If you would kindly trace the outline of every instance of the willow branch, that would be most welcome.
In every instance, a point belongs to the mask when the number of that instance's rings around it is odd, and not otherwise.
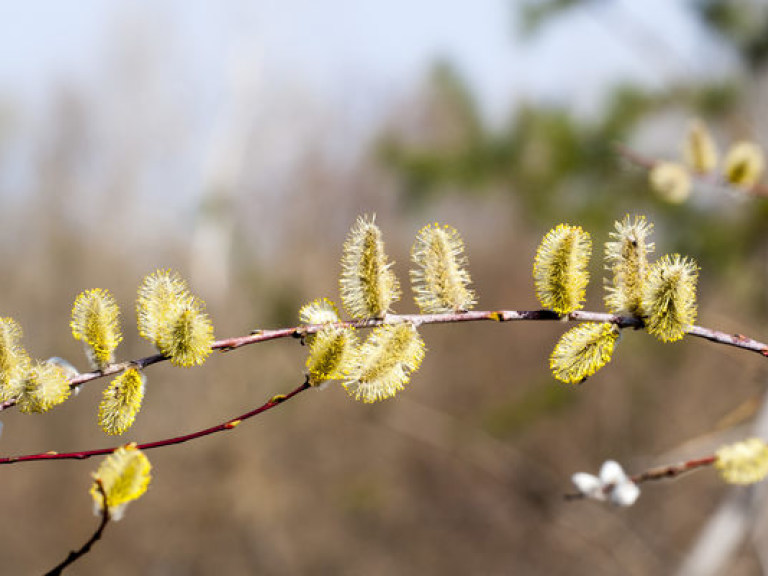
[[[100,523],[97,529],[87,542],[78,550],[70,552],[67,558],[47,573],[46,576],[59,576],[63,571],[67,567],[89,552],[91,548],[101,537],[110,519],[109,507],[104,504]],[[96,479],[95,482],[105,504],[107,499],[101,479]]]
[[[716,172],[712,172],[704,174],[701,173],[689,172],[692,179],[701,183],[725,188],[739,192],[762,197],[768,197],[768,187],[760,184],[756,184],[751,187],[744,188],[731,185],[722,175]],[[615,143],[614,148],[619,155],[632,164],[647,170],[650,170],[660,162],[658,159],[646,156],[635,151],[620,143]]]
[[[636,317],[586,311],[576,311],[563,316],[549,310],[500,310],[496,311],[474,311],[439,314],[420,314],[402,315],[390,314],[382,319],[369,319],[339,323],[338,326],[348,326],[356,328],[370,328],[386,324],[411,323],[417,327],[421,325],[484,321],[506,322],[515,321],[551,321],[613,323],[620,328],[630,328],[639,329],[644,327],[643,321]],[[303,338],[318,331],[328,325],[306,325],[270,330],[257,330],[247,335],[217,340],[210,346],[215,351],[226,352],[249,345],[284,338]],[[687,329],[687,334],[714,342],[756,352],[768,357],[768,344],[752,339],[740,334],[731,334],[699,326],[692,326]],[[69,379],[70,388],[76,388],[90,381],[120,373],[131,367],[142,369],[154,364],[168,360],[163,354],[156,354],[142,358],[109,365],[104,370],[81,373]],[[16,400],[9,400],[0,404],[0,411],[10,408],[16,404]]]
[[[180,444],[217,433],[234,429],[242,422],[267,411],[294,397],[311,386],[306,379],[301,385],[287,394],[274,396],[270,400],[258,407],[246,413],[211,427],[188,434],[142,444],[137,444],[136,449],[147,450]],[[0,458],[0,464],[11,464],[21,462],[53,460],[82,460],[97,456],[111,454],[120,446],[114,446],[109,448],[65,453],[49,452],[20,456]]]

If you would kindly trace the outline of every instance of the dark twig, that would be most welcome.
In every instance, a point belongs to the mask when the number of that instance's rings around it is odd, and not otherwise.
[[[66,567],[72,564],[80,558],[88,553],[93,545],[100,539],[110,519],[109,507],[106,504],[107,499],[101,479],[96,479],[95,481],[104,503],[100,524],[95,532],[83,546],[79,550],[70,552],[66,559],[47,573],[46,576],[57,576],[61,574]]]

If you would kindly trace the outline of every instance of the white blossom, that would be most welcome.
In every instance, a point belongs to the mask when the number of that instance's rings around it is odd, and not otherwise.
[[[625,507],[632,506],[639,496],[640,489],[625,473],[620,464],[610,459],[603,463],[598,476],[581,472],[572,475],[572,482],[580,493],[586,497],[601,501],[609,501],[615,505]]]

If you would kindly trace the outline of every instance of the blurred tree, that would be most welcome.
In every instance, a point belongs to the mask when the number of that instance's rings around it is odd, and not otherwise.
[[[763,2],[747,1],[700,0],[693,4],[693,10],[701,20],[713,33],[718,35],[723,43],[736,52],[744,63],[752,70],[757,71],[764,69],[768,55],[768,7]]]
[[[588,118],[563,105],[519,103],[501,126],[487,126],[482,120],[474,97],[458,70],[443,61],[433,68],[423,102],[422,121],[405,128],[395,125],[386,129],[378,144],[381,159],[398,174],[405,203],[419,207],[429,197],[451,193],[471,195],[493,192],[507,194],[513,205],[522,209],[537,229],[561,221],[577,222],[604,238],[613,221],[627,212],[647,213],[673,250],[695,254],[708,273],[730,282],[736,270],[744,278],[744,269],[755,269],[754,260],[765,256],[768,203],[763,200],[737,201],[724,190],[697,190],[686,205],[672,205],[650,193],[645,171],[627,168],[614,148],[618,142],[641,148],[646,154],[660,158],[678,158],[688,118],[700,117],[713,127],[723,149],[739,138],[761,139],[747,127],[760,124],[746,120],[758,117],[753,92],[767,76],[763,68],[768,34],[768,9],[754,1],[734,2],[708,0],[687,4],[691,19],[701,20],[720,50],[736,54],[738,66],[723,73],[719,78],[680,75],[659,90],[625,83],[612,88],[602,109]],[[530,38],[567,11],[587,9],[598,13],[605,3],[592,0],[548,0],[526,3],[520,8],[522,29]],[[750,302],[764,313],[767,307],[761,293],[749,292]]]

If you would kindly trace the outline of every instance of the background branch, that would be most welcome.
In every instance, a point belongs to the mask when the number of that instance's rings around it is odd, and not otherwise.
[[[689,175],[694,181],[729,189],[744,193],[762,197],[768,197],[768,187],[758,183],[751,187],[747,188],[742,188],[733,186],[716,171],[705,174],[700,174],[689,171]],[[614,148],[619,155],[632,164],[648,170],[652,169],[655,165],[659,163],[658,159],[646,156],[635,151],[620,143],[615,143]]]
[[[649,481],[655,481],[676,478],[683,474],[714,464],[717,458],[715,455],[685,461],[673,464],[660,466],[648,469],[640,473],[630,476],[629,479],[635,484],[640,484]],[[574,500],[587,498],[587,494],[580,492],[566,493],[563,497],[567,500]],[[603,489],[606,494],[613,489],[614,485],[608,484]]]

